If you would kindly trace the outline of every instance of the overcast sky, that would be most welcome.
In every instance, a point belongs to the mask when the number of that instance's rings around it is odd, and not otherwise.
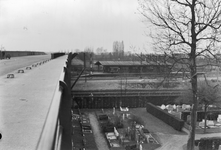
[[[129,47],[134,46],[139,47],[141,52],[144,46],[151,52],[151,46],[145,42],[149,40],[144,34],[145,26],[142,22],[143,18],[138,14],[136,14],[138,6],[137,0],[0,0],[0,46],[2,45],[7,50],[38,50],[50,52],[55,51],[73,50],[77,49],[84,50],[85,47],[92,47],[95,51],[98,47],[102,47],[106,49],[110,52],[112,52],[112,46],[114,41],[124,41],[125,51],[131,51]]]

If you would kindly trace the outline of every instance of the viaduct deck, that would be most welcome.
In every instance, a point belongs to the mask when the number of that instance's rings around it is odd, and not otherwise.
[[[55,90],[57,83],[58,85],[59,78],[66,60],[67,56],[64,56],[57,58],[33,67],[30,63],[36,63],[30,60],[28,66],[32,67],[27,69],[27,68],[23,66],[19,66],[25,71],[18,73],[18,68],[14,69],[10,74],[14,74],[14,78],[7,78],[7,74],[0,75],[0,131],[2,134],[2,138],[0,141],[0,149],[15,150],[26,150],[35,149],[43,127]],[[44,59],[39,59],[41,62],[46,60],[49,58],[44,56]],[[5,61],[0,61],[0,63],[4,63]],[[13,61],[12,59],[7,61]]]

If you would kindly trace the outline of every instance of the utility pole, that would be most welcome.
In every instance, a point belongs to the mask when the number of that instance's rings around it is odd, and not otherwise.
[[[125,94],[126,96],[127,84],[127,76],[126,74],[126,78],[125,89]]]
[[[90,55],[90,75],[92,75],[92,71],[93,63],[93,56],[92,58],[93,54],[91,52]]]
[[[84,68],[86,71],[86,54],[84,52]],[[85,84],[87,82],[86,73],[85,75]]]

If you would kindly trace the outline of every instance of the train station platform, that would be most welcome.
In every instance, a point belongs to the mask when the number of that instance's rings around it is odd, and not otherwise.
[[[35,67],[29,68],[20,68],[24,69],[24,73],[18,73],[18,70],[14,70],[11,74],[14,74],[14,78],[9,78],[5,75],[0,77],[0,131],[2,135],[2,139],[0,141],[0,149],[9,150],[29,150],[36,149],[37,144],[45,121],[49,108],[55,92],[56,87],[59,81],[60,76],[63,70],[63,67],[67,58],[67,55],[60,57],[56,58]]]

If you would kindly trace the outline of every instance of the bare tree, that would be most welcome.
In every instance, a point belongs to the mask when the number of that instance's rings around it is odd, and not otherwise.
[[[114,41],[113,44],[113,55],[118,59],[122,59],[124,55],[124,42],[122,41],[123,42],[118,41]]]
[[[91,47],[86,47],[84,50],[85,53],[93,53],[93,48]]]
[[[181,59],[177,59],[175,62],[179,63],[185,62],[190,72],[190,77],[193,96],[193,107],[191,115],[191,125],[192,129],[190,132],[190,137],[188,141],[187,146],[188,150],[194,150],[195,130],[196,122],[197,96],[197,65],[196,61],[197,57],[212,58],[210,57],[217,58],[216,55],[220,40],[221,28],[221,0],[138,0],[140,5],[139,12],[146,18],[147,24],[151,29],[150,35],[154,40],[155,50],[163,51],[165,54],[169,54],[171,56],[176,53],[182,53],[188,56]]]

